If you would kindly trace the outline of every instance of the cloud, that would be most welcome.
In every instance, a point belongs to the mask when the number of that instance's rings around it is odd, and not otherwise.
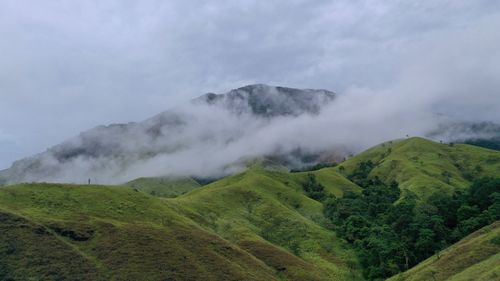
[[[430,122],[429,112],[444,113],[466,120],[498,120],[498,61],[499,40],[494,31],[500,20],[500,3],[496,1],[329,1],[167,1],[87,1],[80,3],[61,1],[46,3],[26,1],[0,1],[0,106],[1,130],[11,135],[16,147],[16,154],[8,153],[13,146],[0,146],[0,166],[7,167],[13,160],[36,153],[96,125],[141,120],[206,92],[218,92],[256,82],[305,88],[324,88],[339,92],[339,102],[329,114],[314,120],[313,126],[307,118],[288,122],[286,126],[266,130],[285,130],[284,135],[305,129],[312,136],[330,127],[328,138],[349,141],[348,134],[358,138],[365,132],[373,136],[360,145],[360,148],[382,139],[406,133],[417,133]],[[270,142],[282,140],[271,132],[262,131],[262,137]],[[327,146],[328,140],[309,139],[318,146]],[[397,121],[394,131],[383,125],[390,121]],[[259,151],[256,143],[240,143]],[[360,129],[348,132],[349,125]]]

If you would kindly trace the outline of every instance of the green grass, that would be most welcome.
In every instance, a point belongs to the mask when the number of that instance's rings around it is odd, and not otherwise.
[[[342,197],[345,192],[360,192],[361,188],[346,178],[341,174],[337,171],[331,168],[324,168],[319,170],[310,172],[293,173],[289,176],[301,182],[304,181],[305,176],[310,173],[316,176],[317,181],[323,185],[328,193],[333,195],[337,197]]]
[[[187,177],[178,178],[162,177],[151,177],[149,178],[139,178],[126,183],[125,185],[137,189],[155,196],[171,198],[184,194],[192,190],[201,186],[198,182],[191,178]]]
[[[457,243],[424,261],[406,272],[393,277],[387,280],[394,281],[404,280],[407,281],[423,281],[432,280],[441,281],[445,280],[449,281],[488,280],[500,280],[500,243],[494,241],[500,240],[500,220],[490,225],[485,227],[466,237]]]
[[[349,245],[337,237],[324,216],[322,204],[306,196],[302,187],[309,173],[313,173],[329,194],[340,197],[346,192],[360,192],[361,188],[346,178],[361,162],[369,160],[376,164],[369,176],[379,176],[383,181],[398,181],[401,188],[412,191],[424,199],[436,192],[449,192],[469,186],[470,178],[488,175],[497,176],[500,169],[500,152],[467,145],[446,145],[418,138],[388,142],[370,149],[333,168],[325,168],[312,172],[290,173],[278,168],[264,169],[265,164],[258,161],[246,171],[202,186],[192,179],[139,178],[123,186],[73,185],[65,184],[21,184],[0,188],[0,280],[264,280],[362,280],[357,260]],[[441,274],[450,280],[467,280],[472,276],[487,280],[498,273],[498,245],[487,241],[497,241],[498,223],[469,237],[443,253],[439,260],[433,257],[406,273],[397,277],[427,278],[432,270],[440,270]]]
[[[180,222],[186,222],[186,220],[167,207],[161,200],[130,188],[118,186],[79,185],[59,184],[45,184],[26,184],[10,186],[0,189],[0,207],[30,218],[42,221],[47,218],[60,220],[81,221],[86,221],[98,219],[113,222],[135,222],[159,224],[166,215],[172,220]]]
[[[300,258],[308,266],[298,267],[285,263],[281,265],[286,271],[287,275],[297,280],[303,280],[304,276],[308,275],[309,280],[347,280],[359,278],[359,272],[356,268],[356,261],[351,252],[345,249],[342,241],[335,236],[333,232],[325,228],[326,221],[323,216],[321,203],[307,197],[302,190],[301,184],[307,173],[292,176],[288,173],[277,171],[271,171],[255,166],[246,172],[226,178],[195,190],[174,200],[179,205],[183,207],[178,209],[194,220],[215,232],[226,239],[240,245],[244,245],[251,252],[255,254],[262,253],[263,245],[275,245],[266,250],[275,253],[280,252],[282,257],[289,257],[289,259],[277,259],[295,264],[296,257]],[[334,183],[327,180],[337,179],[334,171],[332,177],[325,176],[322,183],[334,192]],[[261,250],[251,250],[252,245]],[[316,268],[311,273],[310,267]],[[344,187],[338,187],[340,191]]]
[[[0,211],[0,280],[105,280],[106,275],[101,270],[98,264],[60,237],[56,235],[48,228],[17,215],[4,211]]]
[[[350,175],[362,161],[372,161],[376,166],[370,173],[371,177],[377,176],[387,183],[393,180],[397,181],[403,190],[410,190],[424,200],[436,192],[443,192],[450,193],[457,189],[463,189],[469,186],[472,178],[484,176],[498,176],[500,169],[500,152],[470,145],[458,144],[453,145],[443,144],[416,137],[410,139],[387,142],[372,148],[342,163],[334,169],[345,175]]]
[[[302,177],[288,178],[286,173],[259,169],[250,170],[198,189],[178,198],[164,199],[130,188],[119,186],[76,185],[56,184],[24,184],[0,188],[0,210],[10,216],[23,219],[22,225],[29,224],[34,227],[8,228],[14,223],[10,220],[4,221],[2,228],[9,229],[9,235],[0,236],[0,246],[1,273],[16,280],[43,279],[70,279],[72,272],[81,280],[166,280],[228,280],[357,280],[359,276],[354,257],[334,233],[324,228],[321,204],[305,196],[300,186]],[[19,244],[16,251],[9,250],[16,236]],[[37,229],[42,229],[46,236],[38,237]],[[56,248],[59,254],[51,253]]]
[[[29,280],[278,280],[274,270],[245,251],[215,234],[205,230],[189,219],[178,214],[169,207],[169,203],[126,187],[88,186],[53,184],[24,184],[0,189],[1,230],[0,245],[0,279]]]

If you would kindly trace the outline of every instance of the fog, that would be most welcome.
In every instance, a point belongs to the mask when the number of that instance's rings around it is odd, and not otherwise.
[[[164,138],[152,138],[137,124],[124,134],[111,130],[92,130],[97,139],[105,139],[108,147],[119,149],[117,154],[74,157],[61,163],[50,151],[36,156],[41,166],[50,167],[40,172],[23,174],[22,180],[84,182],[89,178],[100,183],[118,183],[142,176],[183,176],[216,177],[242,170],[249,160],[271,154],[288,155],[299,149],[303,152],[333,154],[332,159],[339,159],[384,141],[412,136],[431,136],[437,140],[449,141],[470,136],[464,131],[444,132],[446,127],[463,122],[500,122],[500,37],[498,33],[500,14],[496,2],[484,1],[474,6],[466,1],[441,1],[439,5],[423,4],[414,10],[399,4],[375,5],[369,1],[328,3],[304,11],[308,16],[300,17],[298,4],[286,9],[282,19],[267,18],[243,33],[231,34],[225,27],[237,24],[234,28],[240,31],[250,26],[238,20],[235,13],[220,21],[213,19],[225,12],[239,10],[234,7],[210,10],[209,16],[192,17],[177,30],[167,23],[179,45],[159,40],[155,45],[132,46],[133,51],[122,50],[111,57],[122,56],[142,62],[143,71],[128,71],[134,67],[131,62],[106,65],[97,80],[93,80],[92,70],[102,67],[102,63],[80,65],[82,57],[70,69],[63,92],[59,80],[31,74],[29,69],[11,68],[19,74],[14,79],[11,72],[3,69],[2,99],[0,105],[4,124],[0,129],[0,154],[5,159],[18,159],[55,144],[90,127],[100,124],[138,121],[166,109],[167,115],[180,116],[180,125],[162,127]],[[189,102],[193,98],[211,90],[221,93],[250,83],[259,83],[304,88],[323,88],[337,93],[334,101],[323,105],[319,114],[302,114],[262,118],[247,112],[237,114],[217,105],[205,105]],[[216,31],[208,30],[214,37],[196,37],[203,32],[197,29],[190,33],[191,21],[198,23],[206,17],[210,18]],[[297,28],[296,37],[287,36],[272,40],[280,26],[289,30]],[[249,5],[248,9],[254,12],[276,11],[280,6],[260,7]],[[27,47],[11,57],[24,57],[32,65]],[[83,56],[93,62],[102,58],[97,51]],[[162,46],[168,46],[170,56],[157,50]],[[411,14],[407,19],[397,16],[400,11]],[[6,56],[3,65],[17,65]],[[148,77],[154,80],[133,80],[129,77]],[[123,43],[130,42],[126,34],[120,34]],[[18,77],[23,77],[39,87],[35,88]],[[75,137],[68,141],[77,145],[81,138]],[[38,67],[51,69],[44,60]],[[333,18],[329,11],[343,11]],[[143,22],[139,27],[147,29],[149,25]],[[142,28],[132,32],[139,35]],[[79,97],[69,99],[70,94]],[[140,55],[145,52],[145,61]],[[230,37],[237,41],[226,41]]]

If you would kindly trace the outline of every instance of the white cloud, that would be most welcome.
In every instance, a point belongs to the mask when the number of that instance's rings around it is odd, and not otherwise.
[[[500,2],[495,0],[387,1],[352,0],[330,1],[85,1],[66,1],[46,2],[21,0],[0,2],[0,109],[1,129],[10,132],[17,148],[15,155],[5,152],[13,147],[0,146],[1,168],[22,156],[27,156],[96,125],[118,122],[138,121],[208,91],[220,92],[249,83],[265,83],[307,88],[325,88],[347,95],[353,93],[353,98],[380,100],[372,104],[397,114],[393,107],[420,114],[423,108],[449,112],[466,119],[498,119],[498,62],[499,40],[495,30],[500,23]],[[347,112],[336,112],[335,117],[345,119],[356,114]],[[369,105],[364,112],[380,114],[374,107]],[[371,122],[371,118],[363,116],[358,122]]]

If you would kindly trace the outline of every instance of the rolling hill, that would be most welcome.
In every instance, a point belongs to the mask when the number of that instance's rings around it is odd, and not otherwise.
[[[498,177],[500,169],[500,154],[496,151],[471,145],[461,144],[444,144],[417,137],[407,139],[391,141],[378,145],[361,153],[333,168],[346,176],[351,174],[361,163],[370,161],[371,165],[368,177],[377,177],[385,182],[396,181],[403,190],[409,190],[424,200],[436,193],[444,192],[449,193],[458,189],[464,189],[471,185],[471,179],[486,176]]]
[[[363,166],[368,167],[366,177],[388,183],[397,181],[404,197],[410,191],[418,196],[421,206],[433,210],[425,204],[434,194],[467,191],[475,178],[487,176],[497,177],[500,169],[500,152],[468,145],[439,144],[419,137],[380,144],[335,166],[307,172],[290,173],[283,169],[264,166],[258,161],[243,172],[203,185],[190,178],[140,178],[123,186],[79,185],[48,183],[17,184],[0,188],[0,280],[365,280],[361,257],[353,244],[345,240],[339,221],[333,220],[325,212],[326,204],[332,200],[340,200],[344,197],[367,196],[366,189],[353,174]],[[498,272],[498,222],[469,236],[433,257],[391,280],[425,280],[430,274],[439,280],[466,280],[470,276],[480,276],[487,281]],[[305,183],[312,178],[316,180],[326,199],[312,199],[305,190]],[[399,208],[400,202],[396,200],[392,207]]]
[[[0,192],[3,234],[1,237],[0,280],[138,280],[233,280],[278,280],[274,270],[239,247],[204,229],[185,217],[179,215],[162,200],[124,187],[59,185],[54,184],[33,184],[2,188]]]
[[[148,280],[231,280],[327,280],[331,279],[360,280],[355,257],[333,233],[324,227],[321,204],[304,195],[300,186],[301,176],[296,174],[294,179],[288,178],[287,173],[269,171],[256,167],[245,172],[202,187],[176,199],[162,199],[128,187],[108,186],[49,184],[28,184],[8,186],[0,189],[0,207],[2,215],[2,228],[6,234],[1,237],[1,278],[17,280],[41,279],[118,280],[140,279],[147,275]],[[352,183],[339,187],[336,181],[328,179],[325,183],[334,194],[346,189],[356,188]],[[54,249],[60,249],[57,255],[50,253]]]

